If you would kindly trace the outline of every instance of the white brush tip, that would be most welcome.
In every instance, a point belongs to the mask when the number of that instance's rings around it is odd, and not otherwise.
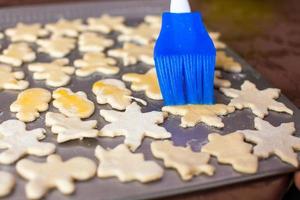
[[[191,11],[190,5],[188,0],[171,0],[170,11],[172,13],[190,13]]]

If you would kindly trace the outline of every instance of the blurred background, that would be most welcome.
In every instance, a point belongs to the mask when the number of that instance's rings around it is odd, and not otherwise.
[[[276,87],[282,89],[282,92],[300,108],[300,11],[300,0],[190,0],[194,10],[201,10],[207,25],[210,30],[222,32],[222,36],[221,40],[225,42],[255,68],[272,84]],[[35,4],[74,2],[81,0],[0,0],[0,7],[17,6]],[[294,186],[291,186],[285,197],[286,200],[300,199],[300,194]],[[255,189],[249,191],[256,191],[261,189],[255,187],[259,186],[266,192],[264,188],[271,188],[274,181],[281,181],[279,178],[270,181],[262,182],[261,185],[251,185]],[[228,193],[226,197],[234,197],[237,192],[233,194],[226,189],[222,191],[222,196]],[[276,190],[285,190],[280,182],[280,186]],[[189,199],[200,199],[193,196]],[[250,189],[250,184],[245,187]],[[271,193],[277,193],[272,189]],[[242,189],[240,191],[248,191]],[[215,199],[213,197],[208,199]],[[259,197],[254,194],[253,196]]]

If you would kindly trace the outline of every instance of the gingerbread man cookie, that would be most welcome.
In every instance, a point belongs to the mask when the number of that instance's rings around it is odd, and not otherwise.
[[[55,151],[55,145],[50,143],[38,142],[45,138],[45,130],[40,128],[28,131],[27,132],[25,123],[17,120],[8,120],[0,123],[0,149],[6,149],[0,153],[0,164],[12,164],[22,157],[26,155],[45,156],[51,154]]]
[[[157,125],[163,123],[164,119],[164,114],[161,112],[154,111],[146,113],[142,113],[140,107],[134,102],[126,108],[125,112],[121,112],[112,110],[101,110],[100,115],[107,121],[111,123],[104,126],[100,131],[100,136],[111,137],[121,136],[125,136],[125,140],[124,142],[133,152],[140,146],[142,141],[145,136],[150,137],[156,139],[163,139],[170,138],[171,134],[163,127]]]
[[[10,111],[13,112],[17,112],[16,117],[20,120],[24,122],[31,122],[33,121],[40,116],[39,112],[42,112],[47,110],[49,106],[48,105],[51,99],[51,94],[48,90],[40,88],[31,88],[19,93],[19,94],[16,101],[13,102],[10,107]]]
[[[55,87],[59,87],[67,85],[70,82],[71,78],[70,76],[75,72],[75,68],[71,66],[65,66],[69,63],[69,59],[59,59],[49,63],[33,63],[28,65],[28,70],[34,72],[33,77],[36,80],[46,80],[46,84],[49,86]]]
[[[276,101],[280,94],[280,89],[270,88],[262,90],[258,90],[253,83],[249,81],[245,81],[241,87],[241,90],[234,89],[230,88],[221,88],[221,91],[227,96],[233,98],[229,105],[236,107],[237,109],[250,108],[254,114],[263,119],[269,113],[268,110],[280,112],[285,112],[292,115],[293,111],[285,106],[284,104]]]
[[[57,88],[53,93],[53,98],[55,99],[53,102],[54,107],[55,107],[62,113],[69,117],[73,117],[86,118],[90,117],[94,112],[95,107],[93,102],[88,99],[86,93],[85,93],[81,91],[75,93],[70,90],[71,89],[65,88]]]
[[[23,80],[25,75],[24,72],[20,71],[16,72],[12,72],[12,68],[10,66],[4,65],[0,65],[0,90],[4,89],[21,90],[28,88],[30,82]]]
[[[105,50],[105,49],[114,45],[114,41],[111,39],[109,39],[91,32],[83,32],[79,37],[78,46],[79,44],[79,50],[82,52],[101,52]]]
[[[51,189],[56,188],[64,194],[72,194],[75,190],[74,180],[83,181],[90,179],[95,175],[96,171],[96,167],[95,163],[91,160],[87,158],[83,157],[75,157],[70,159],[64,162],[59,155],[50,155],[45,163],[36,162],[26,159],[19,161],[16,166],[16,169],[19,175],[28,180],[29,180],[25,188],[27,198],[32,199],[40,199],[45,196],[47,192]]]
[[[132,82],[131,89],[135,91],[145,91],[146,96],[152,99],[157,100],[161,100],[163,99],[162,96],[160,89],[159,83],[158,81],[156,72],[154,68],[152,69],[150,69],[146,74],[142,74],[132,73],[124,74],[122,77],[123,80],[126,81]]]
[[[15,179],[13,175],[7,172],[1,171],[0,172],[0,198],[6,196],[10,194],[13,189],[15,185]]]
[[[15,28],[10,28],[5,30],[5,34],[10,37],[11,41],[15,42],[19,41],[34,42],[40,37],[43,37],[48,35],[48,31],[42,28],[40,24],[28,24],[18,23]]]
[[[135,180],[145,183],[153,181],[160,179],[163,175],[163,170],[158,164],[153,161],[145,161],[143,154],[139,153],[134,154],[130,151],[126,145],[122,144],[115,148],[106,150],[98,145],[95,151],[95,156],[99,159],[100,163],[98,169],[98,177],[103,178],[113,177],[117,177],[122,182],[127,182]]]
[[[84,54],[83,59],[78,59],[74,61],[74,66],[77,67],[76,74],[76,75],[81,77],[85,77],[97,72],[110,75],[116,74],[119,72],[119,68],[116,65],[117,63],[115,59],[107,57],[104,53],[99,52],[99,53],[94,52],[91,52]]]
[[[77,37],[80,31],[84,30],[84,26],[81,19],[71,20],[59,19],[57,22],[48,24],[44,27],[48,30],[54,35],[57,36],[64,36],[73,37]]]
[[[30,62],[35,60],[36,59],[36,55],[29,46],[28,44],[24,43],[12,43],[6,48],[8,49],[3,50],[2,54],[0,56],[0,62],[11,65],[15,67],[19,67],[25,62]]]

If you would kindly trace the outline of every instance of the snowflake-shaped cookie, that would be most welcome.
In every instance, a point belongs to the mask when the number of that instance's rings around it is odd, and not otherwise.
[[[74,61],[74,66],[78,68],[76,71],[76,75],[81,77],[85,77],[97,72],[109,75],[117,74],[119,71],[119,67],[115,66],[117,63],[115,59],[107,57],[104,53],[99,52],[99,53],[94,52],[91,52],[84,54],[83,59],[79,59]]]
[[[162,96],[160,89],[159,83],[158,81],[156,72],[154,68],[151,68],[146,74],[128,73],[123,75],[122,78],[125,82],[126,81],[132,82],[131,89],[135,91],[145,91],[146,96],[152,99],[157,100],[161,100],[163,99]]]
[[[121,112],[112,110],[101,110],[100,115],[107,121],[112,123],[104,126],[100,131],[100,136],[111,137],[121,136],[125,136],[125,140],[124,142],[133,152],[140,146],[142,141],[145,136],[150,137],[156,139],[161,139],[170,138],[171,134],[164,128],[157,125],[163,123],[164,119],[164,115],[162,112],[154,111],[146,113],[142,113],[140,107],[134,102],[126,108],[125,112]]]
[[[57,113],[47,112],[45,120],[46,126],[50,126],[52,132],[58,135],[57,138],[57,142],[60,143],[66,142],[72,140],[78,139],[82,140],[84,138],[95,138],[98,136],[98,132],[99,131],[94,128],[98,125],[96,120],[84,121],[77,117],[65,117],[64,115]]]
[[[221,135],[216,133],[209,134],[208,137],[209,142],[203,146],[201,152],[205,152],[217,157],[218,162],[226,164],[231,164],[234,169],[239,172],[252,174],[257,172],[258,166],[258,159],[255,155],[251,154],[252,149],[252,145],[248,144],[244,140],[243,134],[236,132],[225,135]]]
[[[118,40],[122,42],[136,42],[144,45],[148,45],[154,42],[157,38],[160,31],[160,27],[156,26],[149,25],[145,23],[143,23],[138,26],[139,27],[133,28],[131,28],[130,31],[128,31],[118,36]]]
[[[33,121],[40,116],[39,112],[42,112],[47,110],[49,106],[50,105],[48,105],[51,99],[51,94],[48,90],[40,88],[31,88],[19,93],[19,94],[16,101],[13,102],[10,107],[10,111],[13,112],[17,112],[16,117],[20,120],[26,122],[31,122]]]
[[[88,24],[87,29],[93,31],[98,31],[107,34],[111,32],[112,31],[119,31],[123,32],[127,30],[127,26],[124,25],[125,19],[123,16],[116,16],[102,15],[101,17],[97,18],[88,18],[87,21]]]
[[[28,44],[24,43],[12,43],[6,48],[8,49],[3,50],[2,54],[0,56],[0,62],[11,65],[15,67],[19,67],[25,62],[30,62],[36,59],[36,55],[34,51],[30,48]]]
[[[10,66],[4,65],[0,65],[0,90],[5,89],[21,90],[25,89],[29,86],[29,82],[24,80],[23,81],[25,75],[24,72],[20,71],[16,72],[12,72],[12,68]]]
[[[235,111],[234,107],[225,105],[223,104],[216,104],[214,105],[194,105],[172,106],[166,106],[162,108],[162,111],[168,112],[173,114],[182,116],[181,123],[180,127],[181,126],[185,128],[188,127],[193,127],[197,124],[201,122],[202,122],[210,126],[212,126],[220,128],[224,127],[222,120],[223,119],[218,116],[221,116],[226,115]]]
[[[230,72],[238,73],[242,71],[242,68],[241,64],[236,61],[231,57],[227,55],[226,54],[224,51],[217,51],[216,58],[216,69],[220,69],[225,71]]]
[[[59,59],[49,63],[33,63],[28,65],[28,70],[34,72],[33,77],[36,80],[46,80],[46,84],[53,87],[59,87],[67,85],[70,82],[71,78],[70,76],[74,73],[75,69],[76,68],[69,66],[65,66],[69,63],[69,59]]]
[[[134,44],[128,43],[124,43],[123,48],[116,49],[112,49],[108,51],[108,55],[114,57],[121,58],[123,61],[124,66],[133,65],[137,63],[139,61],[143,62],[146,64],[150,65],[154,65],[153,50],[153,44],[152,44],[145,46],[141,46]]]
[[[212,176],[215,168],[211,165],[208,164],[210,158],[209,154],[201,152],[193,152],[190,147],[181,147],[173,145],[172,141],[167,140],[163,141],[156,141],[151,143],[151,149],[152,153],[155,157],[163,160],[166,167],[176,169],[181,176],[182,180],[187,181],[192,179],[193,177],[204,173],[207,175]]]
[[[79,50],[82,52],[101,52],[105,50],[106,48],[111,47],[114,43],[115,42],[111,39],[109,39],[91,32],[83,32],[79,37],[78,46],[79,44]]]
[[[217,88],[222,88],[220,87],[227,88],[231,87],[231,82],[229,80],[223,79],[222,80],[222,76],[221,71],[216,70],[215,73],[214,82],[214,86]]]
[[[73,117],[86,118],[90,117],[94,112],[95,107],[93,102],[88,99],[86,93],[80,91],[75,93],[70,90],[71,89],[65,88],[59,88],[54,91],[53,92],[53,98],[55,99],[53,102],[54,107],[56,107],[60,112],[69,117]]]
[[[284,112],[288,113],[292,115],[293,111],[288,108],[282,103],[273,100],[278,98],[280,94],[280,89],[270,88],[263,90],[258,90],[255,85],[251,82],[249,81],[245,81],[241,87],[241,90],[238,90],[230,88],[221,88],[221,90],[225,95],[230,97],[233,98],[230,103],[229,105],[236,107],[237,109],[250,108],[253,112],[256,115],[261,118],[264,118],[267,114],[268,116],[268,110],[270,110],[280,112]]]
[[[255,128],[258,130],[240,130],[239,132],[243,133],[247,141],[254,142],[252,143],[258,144],[253,148],[253,153],[259,157],[264,158],[268,158],[274,154],[278,156],[281,160],[291,164],[296,167],[298,167],[298,163],[297,154],[293,150],[300,151],[300,138],[293,136],[295,131],[295,127],[293,122],[289,123],[283,123],[277,127],[272,126],[270,123],[259,118],[255,118]]]
[[[0,172],[0,198],[6,196],[11,193],[11,192],[13,189],[15,185],[15,179],[13,175],[7,172],[1,171]]]
[[[0,164],[11,164],[15,162],[22,157],[26,155],[45,156],[50,154],[55,151],[55,145],[50,143],[43,143],[38,141],[45,138],[45,130],[40,128],[28,131],[27,132],[25,123],[17,120],[8,120],[0,123],[0,149],[7,149],[0,153]]]
[[[127,146],[122,144],[115,148],[106,150],[98,145],[95,151],[95,156],[99,159],[100,163],[98,169],[98,177],[103,178],[116,177],[122,182],[127,182],[137,180],[143,183],[154,181],[160,179],[163,175],[163,170],[158,164],[153,161],[145,161],[143,154],[139,153],[131,153]]]
[[[48,35],[48,31],[42,28],[40,24],[27,24],[19,23],[15,26],[17,27],[6,29],[5,34],[10,37],[11,41],[15,42],[20,41],[34,42],[35,41],[40,37],[42,37]]]
[[[64,194],[70,194],[74,192],[75,188],[74,182],[75,180],[82,181],[87,180],[95,176],[96,171],[96,167],[95,163],[91,160],[87,158],[83,157],[75,157],[70,159],[64,162],[59,155],[50,155],[45,163],[36,162],[26,159],[21,160],[17,163],[16,168],[18,174],[29,181],[25,187],[26,195],[28,199],[40,199],[45,196],[48,190],[56,188]]]
[[[84,26],[81,19],[71,20],[59,19],[57,22],[48,24],[44,27],[48,30],[54,35],[56,36],[60,36],[77,37],[79,33],[79,32],[83,30],[84,28]]]
[[[37,40],[37,43],[40,47],[38,49],[39,52],[42,52],[48,54],[52,57],[56,58],[60,58],[64,57],[70,53],[76,46],[76,40],[73,38],[69,38],[58,36],[54,36],[49,39],[43,39]]]

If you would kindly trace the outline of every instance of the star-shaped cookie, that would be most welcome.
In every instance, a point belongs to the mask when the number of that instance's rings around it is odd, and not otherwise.
[[[80,31],[81,32],[85,28],[83,24],[81,19],[71,20],[61,19],[54,23],[52,23],[46,24],[45,28],[51,32],[52,32],[53,35],[58,36],[64,36],[73,37],[77,37]]]
[[[5,34],[10,37],[11,41],[16,42],[21,41],[32,42],[36,41],[39,37],[42,37],[48,35],[48,31],[42,28],[43,27],[39,24],[28,24],[18,23],[15,28],[10,28],[5,30]]]
[[[79,47],[79,50],[82,52],[101,52],[105,50],[106,48],[111,47],[114,43],[115,42],[111,39],[109,39],[91,32],[83,32],[79,37],[78,43]]]

